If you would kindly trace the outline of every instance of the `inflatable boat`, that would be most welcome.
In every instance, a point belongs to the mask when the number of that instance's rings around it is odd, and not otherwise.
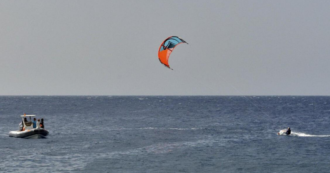
[[[22,119],[19,130],[17,131],[10,131],[9,134],[10,137],[23,138],[44,138],[48,135],[48,131],[45,129],[44,128],[43,122],[41,123],[36,123],[35,127],[34,128],[33,123],[31,120],[32,117],[35,117],[35,115],[27,115],[23,114],[25,115],[21,115]],[[27,118],[30,118],[30,121],[27,120]]]

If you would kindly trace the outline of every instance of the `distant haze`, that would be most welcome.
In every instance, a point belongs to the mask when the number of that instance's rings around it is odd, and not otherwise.
[[[45,1],[41,0],[28,1],[0,1],[0,95],[330,95],[330,31],[330,1],[269,0],[257,1],[184,0],[180,1],[174,0],[161,1],[131,0],[116,1],[56,0]],[[189,43],[177,46],[169,60],[172,70],[160,64],[157,55],[158,48],[163,40],[171,35],[179,36]]]

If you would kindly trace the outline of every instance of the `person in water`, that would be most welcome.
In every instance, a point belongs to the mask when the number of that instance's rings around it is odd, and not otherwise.
[[[286,132],[286,135],[290,135],[291,134],[291,130],[289,126]]]

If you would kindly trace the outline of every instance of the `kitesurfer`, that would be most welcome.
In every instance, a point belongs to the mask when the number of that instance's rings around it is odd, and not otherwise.
[[[286,135],[290,135],[291,134],[291,130],[289,126],[286,132]]]

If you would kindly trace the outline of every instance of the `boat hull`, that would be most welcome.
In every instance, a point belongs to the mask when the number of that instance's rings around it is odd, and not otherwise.
[[[31,129],[33,130],[17,131],[10,131],[9,134],[10,137],[23,138],[44,138],[48,135],[48,131],[44,129]]]

